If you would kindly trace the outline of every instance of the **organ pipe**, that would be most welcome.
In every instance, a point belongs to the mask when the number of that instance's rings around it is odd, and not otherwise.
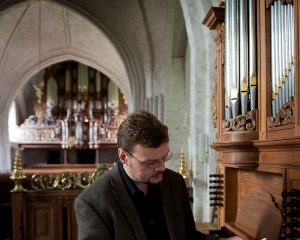
[[[255,5],[255,0],[249,0],[249,69],[250,89],[250,110],[254,110],[256,107],[256,99],[257,85],[256,64],[256,56],[257,58],[256,49],[256,23],[255,18],[256,14]]]
[[[230,89],[231,91],[231,79],[230,79],[232,75],[231,66],[230,48],[231,36],[231,26],[230,22],[231,10],[231,6],[232,2],[228,0],[225,3],[225,97],[225,117],[226,119],[230,119],[232,115],[231,112]]]
[[[241,94],[240,98],[241,104],[241,113],[244,114],[247,112],[248,98],[248,67],[247,63],[248,55],[248,47],[247,49],[248,43],[247,33],[248,31],[247,6],[247,2],[246,0],[242,0],[240,1],[239,12],[240,26],[239,30],[240,48],[240,55],[239,53],[240,61],[239,67],[240,75],[240,90]]]

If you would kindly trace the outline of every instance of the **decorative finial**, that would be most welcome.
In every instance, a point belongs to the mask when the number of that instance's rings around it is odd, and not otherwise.
[[[183,177],[187,185],[188,186],[189,186],[190,172],[190,171],[187,164],[184,153],[183,148],[181,148],[180,159],[179,168],[179,172]]]
[[[14,189],[11,191],[25,191],[25,189],[23,187],[22,183],[26,177],[23,172],[23,169],[20,155],[18,150],[17,150],[15,155],[15,159],[12,174],[11,172],[10,179],[12,179],[14,181],[15,185]]]

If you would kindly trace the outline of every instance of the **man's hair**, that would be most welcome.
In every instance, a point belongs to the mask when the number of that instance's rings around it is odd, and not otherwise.
[[[128,152],[132,152],[136,144],[140,144],[144,147],[156,148],[160,146],[160,145],[169,141],[168,127],[159,121],[156,116],[144,110],[140,110],[130,114],[120,125],[117,134],[117,142],[118,146]]]

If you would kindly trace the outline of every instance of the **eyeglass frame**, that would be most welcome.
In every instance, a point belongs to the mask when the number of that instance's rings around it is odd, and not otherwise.
[[[136,160],[142,165],[146,168],[153,169],[157,168],[161,163],[161,161],[162,159],[164,164],[165,163],[170,160],[173,156],[173,153],[169,151],[168,152],[165,156],[159,159],[155,160],[151,160],[153,161],[154,161],[154,162],[150,164],[151,163],[146,163],[144,162],[148,160],[142,161],[136,158],[133,154],[128,151],[124,151],[127,153]]]

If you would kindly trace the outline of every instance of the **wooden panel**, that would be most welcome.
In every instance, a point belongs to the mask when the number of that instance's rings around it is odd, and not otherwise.
[[[27,231],[27,239],[44,240],[56,240],[63,239],[62,236],[64,230],[62,227],[62,208],[60,204],[49,202],[34,201],[26,203]]]
[[[73,206],[75,197],[79,194],[81,190],[67,190],[63,191],[50,190],[46,191],[36,191],[16,192],[12,192],[13,227],[13,240],[77,240],[77,225]]]
[[[249,170],[230,168],[226,168],[225,183],[225,218],[226,226],[247,239],[261,239],[265,237],[268,239],[278,239],[281,221],[280,209],[278,207],[281,203],[281,193],[284,186],[284,174],[278,174]]]
[[[23,215],[23,193],[21,192],[14,192],[11,197],[12,210],[13,224],[12,222],[13,228],[13,240],[23,240],[24,238],[24,234]]]
[[[293,189],[300,189],[300,169],[289,169],[288,172],[288,179],[287,184],[288,184],[287,188],[289,188],[286,190],[291,191]]]

